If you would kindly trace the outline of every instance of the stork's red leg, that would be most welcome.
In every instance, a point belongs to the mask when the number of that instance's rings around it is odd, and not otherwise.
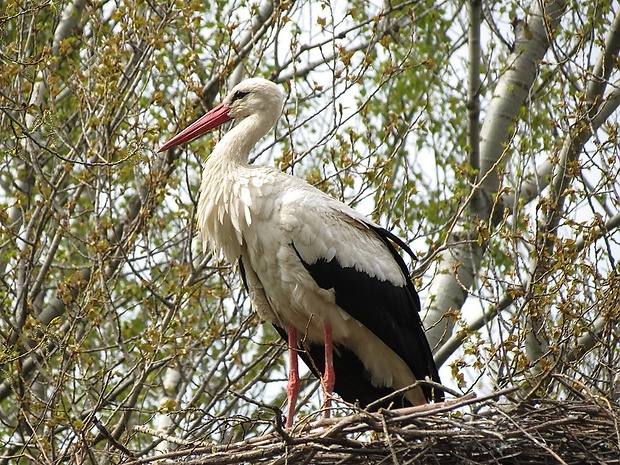
[[[300,389],[300,380],[298,370],[298,353],[297,330],[292,326],[287,327],[289,351],[289,360],[290,364],[287,388],[286,389],[288,402],[286,420],[286,428],[291,427],[293,424],[294,414],[299,391]]]
[[[324,327],[325,364],[325,368],[322,381],[322,384],[324,396],[324,403],[323,405],[325,418],[329,418],[330,414],[331,396],[333,392],[335,384],[335,373],[333,363],[333,350],[332,329],[331,325],[326,323]]]

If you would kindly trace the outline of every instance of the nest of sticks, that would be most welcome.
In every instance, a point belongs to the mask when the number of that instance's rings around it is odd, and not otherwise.
[[[327,419],[299,425],[285,431],[279,424],[263,436],[225,445],[180,441],[144,427],[136,427],[136,434],[152,434],[177,445],[177,449],[168,453],[139,458],[128,458],[125,465],[176,463],[199,465],[264,464],[439,464],[465,463],[470,464],[620,464],[620,406],[601,398],[587,397],[580,401],[563,402],[546,399],[535,399],[517,402],[511,399],[514,388],[483,397],[469,395],[440,403],[396,410],[382,410],[376,413],[358,412],[350,416]]]

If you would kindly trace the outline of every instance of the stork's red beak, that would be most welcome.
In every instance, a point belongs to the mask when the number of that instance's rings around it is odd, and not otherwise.
[[[176,135],[162,146],[159,148],[158,153],[194,139],[208,131],[215,128],[223,123],[232,119],[228,114],[231,109],[221,104],[219,104],[185,129]]]

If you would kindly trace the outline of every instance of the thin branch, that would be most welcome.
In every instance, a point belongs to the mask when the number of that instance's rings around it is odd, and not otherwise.
[[[480,124],[479,120],[480,114],[480,95],[481,83],[480,79],[481,65],[481,49],[480,32],[482,13],[482,0],[470,0],[469,3],[468,49],[469,53],[469,66],[467,96],[468,124],[467,128],[468,142],[470,153],[470,165],[476,171],[480,169]]]

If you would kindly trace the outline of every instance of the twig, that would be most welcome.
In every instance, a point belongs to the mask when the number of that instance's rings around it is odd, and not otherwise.
[[[385,417],[382,417],[381,419],[386,442],[391,454],[393,463],[395,465],[399,465],[399,463],[391,438],[391,436],[388,430],[387,424],[385,420]]]
[[[564,465],[568,465],[561,457],[545,444],[539,441],[533,436],[528,432],[520,426],[509,416],[504,412],[500,410],[496,410],[502,415],[506,417],[505,418],[515,426],[518,430],[535,444],[540,447],[546,451],[551,455],[559,462]]]
[[[93,415],[92,420],[94,424],[104,437],[116,448],[122,452],[122,453],[131,458],[135,458],[135,454],[129,450],[124,446],[117,441],[108,431],[105,427],[96,416]]]
[[[144,433],[164,440],[178,445],[187,446],[197,446],[195,445],[205,446],[208,444],[203,442],[198,442],[181,439],[167,434],[161,431],[142,425],[136,425],[132,427],[133,431]]]
[[[390,417],[401,417],[406,415],[443,411],[456,408],[456,407],[470,403],[469,401],[473,400],[476,402],[480,401],[477,398],[474,392],[458,398],[437,403],[420,405],[416,406],[397,409],[380,409],[380,414]]]

